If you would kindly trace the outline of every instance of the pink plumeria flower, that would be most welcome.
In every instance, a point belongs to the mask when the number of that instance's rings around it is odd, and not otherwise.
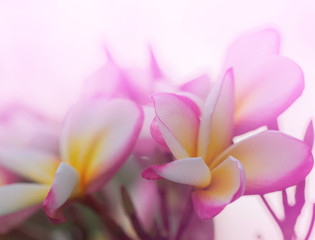
[[[181,92],[181,94],[186,95],[200,103],[201,99],[205,99],[209,92],[210,88],[210,78],[206,75],[202,75],[182,85],[178,86],[171,82],[165,73],[161,69],[155,56],[151,48],[149,48],[150,60],[147,68],[125,68],[120,66],[115,60],[108,50],[106,50],[106,54],[108,61],[106,65],[105,65],[89,76],[83,88],[82,98],[88,98],[98,96],[109,98],[121,97],[129,99],[143,106],[144,114],[144,123],[134,151],[138,156],[149,156],[153,153],[157,146],[154,140],[152,140],[150,132],[150,125],[155,115],[150,98],[151,95],[158,92]]]
[[[150,96],[155,93],[163,91],[164,92],[184,92],[199,96],[200,98],[204,98],[208,95],[210,87],[210,81],[208,76],[204,74],[182,85],[178,86],[171,82],[168,76],[162,71],[154,54],[151,48],[149,48],[149,54],[150,60],[147,68],[125,68],[120,66],[115,60],[108,50],[106,48],[107,63],[88,77],[83,88],[82,98],[83,97],[91,98],[89,97],[100,96],[110,98],[120,97],[127,98],[141,105],[151,105]]]
[[[234,128],[234,106],[235,102],[234,89],[234,80],[232,71],[228,70],[223,79],[214,85],[201,111],[194,101],[184,96],[167,93],[161,93],[153,96],[159,132],[153,129],[153,136],[159,140],[163,138],[176,160],[163,165],[154,165],[143,171],[142,176],[148,179],[157,179],[164,178],[175,182],[194,186],[195,190],[192,195],[192,199],[195,210],[200,219],[212,218],[222,211],[224,207],[244,194],[262,194],[279,190],[296,184],[308,174],[313,165],[313,157],[310,149],[304,142],[276,131],[264,131],[233,144],[232,140]]]
[[[59,136],[59,129],[60,125],[58,121],[49,118],[29,107],[19,103],[13,103],[1,109],[0,116],[0,145],[7,148],[13,147],[23,148],[44,149],[52,153],[57,153],[58,140]],[[18,181],[18,176],[12,173],[2,166],[0,166],[1,172],[0,181],[0,185],[7,184]]]
[[[229,68],[233,67],[234,77],[234,85],[235,97],[234,99],[233,136],[243,134],[249,131],[265,125],[272,127],[278,116],[296,100],[301,94],[304,88],[304,79],[302,70],[297,64],[288,58],[279,55],[280,43],[280,35],[275,29],[265,29],[260,31],[245,34],[235,40],[229,48],[224,61],[222,77]],[[197,79],[182,86],[180,90],[194,94],[184,94],[193,100],[202,108],[209,89],[209,81],[201,79]],[[151,133],[159,143],[167,150],[167,146],[163,138],[159,138],[159,127],[155,118],[151,126]]]
[[[242,35],[232,43],[228,50],[223,66],[223,74],[228,68],[233,68],[235,83],[234,135],[238,135],[257,128],[264,125],[269,125],[273,123],[279,115],[291,105],[301,94],[304,88],[304,82],[303,73],[300,67],[290,59],[279,55],[280,49],[280,35],[276,30],[268,28],[263,30]]]
[[[0,185],[7,185],[2,189],[6,189],[9,184],[15,185],[16,190],[21,185],[12,183],[18,183],[24,175],[19,173],[24,168],[31,171],[25,164],[25,162],[30,155],[22,155],[25,149],[29,149],[40,152],[44,150],[49,155],[53,155],[57,154],[57,149],[59,138],[59,128],[60,124],[56,121],[44,116],[37,111],[21,104],[16,103],[7,106],[1,110],[0,117],[0,166],[1,172],[0,181]],[[13,214],[0,217],[1,224],[0,227],[0,233],[6,232],[20,224],[36,211],[39,207],[34,207],[22,211],[17,215]],[[21,156],[20,162],[10,159],[15,156]],[[5,201],[7,196],[1,198]],[[3,211],[10,211],[10,209],[1,210]],[[11,150],[16,152],[12,154]]]
[[[99,98],[82,102],[73,107],[66,118],[61,132],[60,149],[60,157],[44,150],[28,148],[18,149],[0,147],[0,163],[12,171],[34,183],[19,183],[7,185],[0,187],[0,196],[6,196],[0,198],[0,216],[1,223],[14,217],[18,217],[35,210],[44,202],[43,206],[46,213],[52,221],[59,222],[65,220],[60,209],[69,199],[75,199],[91,193],[97,190],[113,176],[125,161],[131,152],[140,131],[143,119],[142,109],[131,101],[122,99],[108,100]]]
[[[130,99],[136,102],[140,105],[145,105],[151,103],[149,96],[157,90],[155,89],[165,90],[167,87],[167,81],[164,76],[164,74],[161,70],[151,49],[150,50],[150,66],[147,68],[123,68],[116,62],[108,50],[106,48],[107,63],[102,67],[89,76],[83,88],[83,97],[100,96],[110,98],[121,97]]]

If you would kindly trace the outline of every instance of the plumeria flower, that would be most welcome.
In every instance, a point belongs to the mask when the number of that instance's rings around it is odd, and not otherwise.
[[[150,125],[155,115],[154,109],[151,102],[150,97],[152,94],[163,91],[164,92],[174,92],[186,95],[198,102],[200,102],[208,95],[210,88],[210,80],[208,76],[204,74],[195,78],[184,84],[178,86],[171,82],[168,76],[160,67],[152,49],[153,48],[149,48],[149,63],[147,68],[125,68],[120,66],[111,54],[106,48],[107,63],[102,67],[89,76],[84,85],[82,96],[84,98],[89,98],[95,96],[100,96],[108,98],[123,97],[131,100],[142,106],[144,111],[144,123],[134,151],[138,156],[151,156],[157,146],[155,141],[152,140],[150,133]]]
[[[233,144],[235,95],[234,80],[231,68],[213,87],[201,110],[192,100],[184,96],[168,93],[160,93],[153,96],[157,121],[159,129],[153,128],[151,132],[158,141],[162,138],[174,156],[176,160],[163,165],[155,165],[143,170],[142,177],[149,179],[157,179],[164,178],[178,183],[187,184],[195,187],[192,197],[194,208],[200,219],[210,219],[222,211],[224,207],[244,194],[261,194],[281,190],[289,186],[295,185],[307,176],[313,165],[313,157],[310,149],[304,142],[276,131],[264,131]]]
[[[0,185],[6,185],[19,182],[22,176],[19,174],[19,170],[24,167],[27,156],[22,156],[23,166],[18,166],[19,162],[11,162],[9,157],[7,160],[7,154],[15,148],[17,156],[24,149],[26,148],[41,152],[43,150],[48,154],[53,155],[57,154],[57,150],[59,135],[59,124],[58,122],[47,117],[27,106],[17,103],[6,106],[0,113],[0,144],[1,148],[0,161],[6,164],[0,164],[0,169],[1,173],[0,178]],[[6,216],[1,218],[0,233],[5,232],[17,226],[32,214],[37,208],[35,207],[20,212],[17,217],[15,214]],[[17,165],[16,168],[17,171],[11,171],[13,165]],[[15,188],[20,187],[17,183]],[[7,196],[1,198],[5,199]],[[8,210],[4,209],[2,212]]]
[[[63,124],[60,140],[60,156],[40,149],[9,147],[0,147],[0,164],[29,181],[25,183],[19,183],[2,186],[0,188],[0,218],[1,224],[34,211],[43,203],[44,210],[50,219],[55,222],[61,222],[65,219],[61,212],[61,207],[70,200],[80,198],[97,190],[113,176],[125,161],[131,152],[140,131],[143,119],[142,109],[129,100],[117,99],[109,101],[101,98],[97,98],[81,102],[73,107],[67,116]]]
[[[13,146],[26,147],[36,149],[44,149],[52,153],[57,153],[59,129],[60,125],[59,122],[41,114],[40,112],[20,103],[12,103],[1,109],[0,116],[0,145],[8,147]],[[7,184],[18,181],[18,176],[17,176],[6,169],[0,166],[1,171],[0,178],[0,185]]]
[[[184,84],[178,86],[171,82],[168,76],[161,68],[157,60],[151,47],[149,49],[149,63],[147,68],[125,68],[120,66],[115,60],[107,48],[106,51],[107,63],[102,67],[93,73],[87,78],[83,88],[82,97],[101,96],[109,98],[122,97],[132,100],[140,105],[151,105],[150,96],[155,93],[163,91],[164,92],[182,92],[189,93],[204,98],[208,95],[210,88],[210,79],[205,73]]]
[[[159,88],[167,89],[169,84],[158,64],[151,48],[150,51],[150,63],[148,68],[125,68],[120,66],[115,60],[107,48],[106,51],[107,63],[88,77],[83,88],[83,97],[103,96],[109,98],[122,97],[130,99],[141,105],[145,105],[150,103],[149,96]]]
[[[304,80],[303,73],[300,67],[290,59],[279,55],[280,49],[280,35],[276,30],[268,28],[263,30],[242,35],[232,43],[227,52],[222,69],[223,75],[229,68],[233,68],[234,78],[234,100],[233,135],[236,136],[265,125],[272,128],[278,116],[300,96],[304,88]],[[209,81],[200,79],[184,85],[181,89],[186,92],[193,93],[193,95],[185,95],[193,100],[202,108],[207,94],[210,90]],[[159,138],[155,132],[159,132],[158,122],[155,118],[151,125],[151,134],[156,135],[155,138],[166,150],[167,146],[163,138]],[[199,89],[205,89],[204,93]]]

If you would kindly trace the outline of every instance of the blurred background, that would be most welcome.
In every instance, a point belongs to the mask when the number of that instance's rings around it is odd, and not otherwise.
[[[290,0],[237,0],[155,0],[91,0],[87,1],[67,0],[44,1],[40,0],[0,0],[0,109],[11,102],[23,102],[61,120],[67,109],[81,96],[84,80],[107,62],[105,48],[109,49],[117,62],[123,66],[144,68],[148,66],[149,56],[148,47],[151,46],[162,68],[174,82],[184,82],[203,73],[208,73],[212,79],[216,79],[228,46],[236,37],[245,32],[266,27],[274,27],[282,34],[281,54],[291,58],[301,66],[305,75],[305,89],[303,95],[279,119],[282,130],[299,138],[303,136],[308,122],[315,114],[315,1],[309,0],[294,1]],[[217,239],[280,239],[278,229],[258,197],[245,197],[230,205],[216,218],[215,226]],[[307,185],[308,189],[307,201],[315,203],[315,191],[311,189],[315,179],[314,170],[309,177]],[[311,209],[304,209],[304,218],[300,221],[298,231],[303,235],[303,221],[310,221]],[[274,206],[280,201],[278,194],[272,194]],[[278,207],[278,212],[281,216],[282,208]]]

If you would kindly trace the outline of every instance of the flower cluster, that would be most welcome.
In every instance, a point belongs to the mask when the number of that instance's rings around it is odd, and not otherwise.
[[[173,84],[159,66],[151,49],[151,60],[149,69],[125,69],[119,66],[107,50],[108,63],[89,77],[85,83],[81,99],[71,108],[63,121],[54,121],[22,105],[12,105],[0,113],[1,142],[0,147],[0,223],[0,232],[9,236],[23,226],[29,221],[37,222],[43,211],[52,223],[62,223],[71,218],[82,234],[74,239],[92,239],[90,220],[82,222],[82,206],[87,206],[95,212],[106,231],[98,230],[104,236],[115,239],[214,239],[213,218],[221,212],[226,206],[244,195],[260,195],[275,218],[286,240],[297,236],[294,231],[296,221],[305,202],[304,193],[305,178],[313,167],[313,130],[311,122],[304,140],[299,140],[278,130],[277,118],[301,95],[304,88],[303,72],[295,62],[279,53],[280,41],[278,32],[273,29],[266,29],[239,37],[228,49],[221,73],[215,82],[205,74],[181,86]],[[286,214],[292,213],[294,221],[278,219],[262,194],[279,191],[286,195],[286,188],[297,185],[297,207],[290,207],[283,196]],[[261,127],[264,129],[256,133],[250,132]]]

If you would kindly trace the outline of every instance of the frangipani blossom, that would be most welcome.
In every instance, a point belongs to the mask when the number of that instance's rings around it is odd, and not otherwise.
[[[234,78],[234,95],[233,99],[234,111],[229,113],[233,115],[233,131],[227,131],[234,136],[246,133],[248,131],[253,130],[264,125],[271,126],[276,121],[277,117],[299,97],[304,88],[304,79],[302,70],[297,64],[288,58],[279,56],[280,42],[280,35],[275,29],[266,29],[259,31],[250,33],[243,35],[234,41],[229,48],[224,61],[222,72],[225,73],[229,68],[233,68]],[[195,80],[180,87],[180,90],[191,93],[185,95],[192,99],[202,108],[204,103],[205,95],[209,88],[209,81],[200,79]],[[151,133],[158,142],[167,148],[163,138],[159,137],[160,133],[156,118],[151,125]],[[211,145],[215,149],[215,140]],[[202,93],[201,89],[205,90]]]
[[[210,80],[208,76],[204,74],[182,85],[178,86],[171,82],[170,80],[160,67],[152,49],[150,47],[149,52],[149,58],[150,60],[147,68],[127,68],[121,67],[106,48],[106,55],[108,60],[106,64],[88,77],[84,86],[82,97],[85,98],[100,96],[111,99],[117,97],[121,97],[129,99],[143,106],[144,114],[144,123],[134,150],[135,153],[140,156],[150,156],[154,151],[157,146],[155,141],[153,141],[150,132],[150,125],[155,115],[150,98],[151,95],[161,91],[179,93],[186,95],[200,103],[208,95],[210,88]]]
[[[99,98],[82,102],[73,107],[67,116],[63,125],[60,143],[61,158],[43,150],[36,150],[28,148],[0,148],[0,164],[33,183],[18,183],[0,187],[0,196],[7,196],[0,198],[0,217],[1,223],[11,217],[18,216],[26,211],[36,210],[44,202],[43,206],[46,213],[52,221],[59,222],[65,220],[60,209],[69,199],[80,198],[97,190],[115,174],[130,154],[140,131],[143,119],[142,109],[129,100],[117,99],[109,101]]]
[[[201,110],[192,100],[186,97],[168,93],[161,93],[153,96],[156,114],[156,119],[160,132],[154,129],[153,136],[159,140],[163,138],[167,146],[173,154],[176,160],[163,165],[154,165],[143,171],[142,176],[148,179],[158,179],[163,178],[180,183],[194,186],[195,190],[192,194],[193,205],[198,216],[202,219],[209,219],[221,212],[226,205],[232,202],[244,194],[262,194],[283,189],[296,184],[308,174],[313,165],[313,157],[310,149],[304,142],[276,131],[265,131],[252,136],[244,140],[234,144],[232,142],[234,122],[234,80],[232,70],[228,70],[223,79],[214,85]]]
[[[121,97],[130,99],[136,102],[140,105],[145,105],[151,102],[149,96],[158,89],[161,90],[165,90],[171,86],[159,66],[153,53],[152,49],[150,49],[150,66],[147,68],[126,68],[119,66],[109,51],[106,48],[107,63],[102,67],[89,76],[83,88],[83,97],[103,96],[109,98]]]
[[[106,48],[107,63],[88,77],[83,88],[82,98],[98,96],[109,98],[121,97],[129,99],[141,105],[151,105],[150,95],[159,92],[183,92],[195,95],[203,99],[208,95],[210,88],[210,79],[205,73],[184,84],[178,86],[171,82],[167,74],[162,71],[151,47],[149,50],[149,63],[147,68],[135,68],[137,67],[129,68],[121,67],[115,60],[109,51]]]
[[[59,123],[43,115],[31,108],[18,103],[14,103],[1,110],[0,117],[0,164],[1,173],[0,180],[0,185],[8,185],[1,188],[0,193],[4,192],[8,195],[1,195],[2,197],[3,211],[9,212],[10,210],[12,201],[18,201],[25,200],[23,204],[27,203],[28,199],[22,198],[12,199],[8,201],[9,205],[6,205],[6,198],[10,198],[10,193],[6,193],[10,187],[14,185],[15,190],[21,188],[24,184],[12,184],[19,182],[24,175],[18,173],[25,171],[29,171],[34,174],[38,173],[39,178],[45,178],[45,171],[41,172],[37,172],[33,169],[29,168],[29,166],[24,163],[28,161],[28,157],[34,157],[38,157],[43,150],[49,155],[54,156],[57,152],[59,129]],[[12,214],[1,217],[0,233],[5,232],[17,226],[30,216],[38,209],[38,205],[19,212],[18,214]],[[38,156],[35,154],[31,156],[27,152],[24,156],[24,148],[31,149],[34,151],[38,151]],[[16,158],[18,155],[22,159],[12,160],[11,162],[11,157]],[[29,185],[33,191],[33,185]],[[10,171],[14,167],[15,171]],[[17,151],[14,153],[10,152],[12,151]],[[23,195],[23,189],[21,193]]]

